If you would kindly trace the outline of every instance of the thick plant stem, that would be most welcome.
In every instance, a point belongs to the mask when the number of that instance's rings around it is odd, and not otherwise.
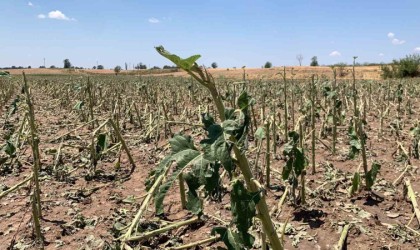
[[[420,212],[418,204],[416,198],[415,194],[411,185],[410,180],[407,179],[405,182],[407,189],[407,193],[412,203],[413,207],[414,210],[419,224],[420,224]]]
[[[40,156],[38,142],[39,144],[39,138],[37,134],[35,122],[35,118],[33,106],[25,73],[23,73],[24,83],[24,89],[26,96],[26,102],[28,107],[29,115],[29,120],[31,139],[31,144],[33,156],[34,165],[33,166],[33,180],[35,185],[32,197],[32,203],[33,217],[36,235],[37,239],[43,249],[43,242],[40,225],[40,218],[42,218],[41,208],[40,191],[39,178],[40,160]]]
[[[277,205],[277,206],[274,207],[272,211],[272,214],[277,213],[276,218],[278,218],[281,213],[282,209],[282,207],[289,192],[289,188],[287,185],[286,188],[281,198],[280,199],[280,200]]]
[[[36,197],[35,192],[31,195],[32,213],[34,225],[34,227],[35,235],[37,240],[40,245],[40,249],[44,249],[43,244],[43,239],[41,231],[40,220],[38,213],[39,214],[36,204]]]
[[[260,214],[260,218],[263,225],[263,229],[267,236],[270,241],[272,248],[282,250],[283,246],[278,236],[271,219],[266,201],[264,196],[262,196],[259,203],[257,204],[257,208]],[[244,176],[245,182],[252,192],[256,192],[259,191],[257,186],[251,182],[252,176],[248,161],[245,156],[235,144],[233,147],[233,149],[236,157],[239,163],[239,167],[241,171]]]
[[[404,170],[392,183],[392,185],[396,187],[400,182],[402,177],[407,173],[407,171],[411,169],[411,165],[406,163],[405,169]]]
[[[225,119],[225,110],[221,97],[217,91],[214,85],[213,83],[213,85],[209,90],[215,103],[217,109],[218,111],[219,117],[223,122]]]
[[[340,250],[345,249],[345,245],[348,232],[349,228],[349,224],[345,225],[343,229],[338,243],[336,247],[337,250]]]
[[[277,153],[277,144],[276,142],[277,140],[276,135],[277,137],[276,126],[276,117],[275,112],[273,112],[274,116],[273,114],[272,125],[272,143],[273,157],[276,157]]]
[[[288,121],[287,102],[287,85],[286,72],[286,68],[284,65],[283,69],[283,73],[284,91],[284,104],[285,110],[284,114],[285,134],[285,139],[284,137],[286,144],[288,141]]]
[[[108,124],[109,120],[108,118],[107,120],[97,127],[92,133],[90,149],[91,153],[91,162],[92,172],[94,175],[96,171],[97,159],[95,143],[95,138],[98,131],[100,131],[100,129]]]
[[[140,114],[140,113],[136,104],[134,104],[134,108],[138,123],[138,125],[142,130],[143,126],[142,118]]]
[[[357,58],[358,57],[353,57],[354,60],[353,61],[352,75],[353,81],[352,88],[353,86],[353,99],[354,113],[354,117],[358,117],[359,115],[359,113],[357,107],[357,94],[356,85],[355,68],[355,62]]]
[[[156,126],[155,141],[155,146],[158,147],[158,145],[160,138],[160,132],[161,128],[160,130],[161,123],[160,122],[161,112],[161,108],[159,105],[158,109],[158,113],[156,119],[156,124],[157,122]]]
[[[295,92],[294,90],[296,89],[294,79],[295,74],[292,67],[292,73],[291,82],[292,86],[291,97],[291,102],[290,100],[291,106],[290,104],[291,110],[290,110],[292,121],[292,126],[294,129],[295,125],[295,112],[294,108],[295,96]]]
[[[4,190],[1,194],[0,192],[0,200],[7,195],[12,192],[18,189],[23,185],[27,183],[28,181],[32,180],[33,176],[32,173],[31,175],[26,178],[26,179],[10,188],[5,191]]]
[[[181,172],[178,176],[180,190],[180,194],[182,207],[184,209],[186,209],[186,205],[185,188],[183,175]]]
[[[97,121],[97,120],[94,119],[93,106],[94,106],[93,102],[92,89],[90,79],[88,76],[87,90],[89,99],[89,109],[91,120],[95,122],[97,126],[99,125]]]
[[[169,132],[169,134],[171,137],[173,133],[172,133],[170,124],[167,123],[168,119],[169,121],[168,115],[168,111],[164,102],[162,102],[162,106],[164,115],[165,131],[165,138],[167,138],[167,132]]]
[[[261,250],[266,250],[267,248],[266,240],[266,236],[264,232],[261,232],[261,242],[262,240],[261,245]]]
[[[269,188],[270,186],[270,149],[270,124],[267,120],[266,127],[266,187]]]
[[[24,88],[26,96],[26,101],[28,106],[29,112],[29,119],[31,139],[31,143],[33,154],[34,161],[33,172],[33,176],[35,184],[35,195],[39,217],[42,218],[41,212],[40,197],[39,177],[40,159],[39,148],[38,144],[39,142],[39,138],[36,133],[37,133],[36,128],[35,122],[35,118],[33,106],[30,95],[28,86],[27,85],[27,81],[25,73],[23,73],[24,79]]]
[[[194,249],[194,247],[199,246],[205,244],[211,243],[216,241],[220,238],[217,236],[212,236],[214,237],[210,237],[210,238],[198,241],[188,244],[176,247],[172,247],[168,249],[171,250],[175,250],[190,249]]]
[[[303,128],[302,123],[299,119],[299,133],[300,137],[299,141],[300,145],[300,147],[303,151],[304,145],[304,139],[305,137],[303,133]]]
[[[251,123],[251,127],[253,127],[253,129],[251,129],[251,133],[255,133],[255,132],[257,128],[257,122],[254,109],[254,106],[252,106],[251,109],[251,114],[252,118]]]
[[[131,234],[134,229],[137,225],[141,217],[148,206],[149,203],[154,193],[159,186],[165,176],[166,175],[160,175],[153,185],[150,189],[147,195],[143,201],[141,206],[130,226],[125,234],[124,234],[122,238],[121,236],[123,243],[128,240],[127,239],[131,237]]]
[[[301,205],[305,205],[306,203],[306,195],[305,184],[305,180],[306,170],[304,169],[301,174],[301,193],[300,191],[301,195]]]
[[[60,163],[61,159],[61,152],[63,145],[63,141],[62,139],[59,146],[55,157],[53,169],[53,173],[56,173],[56,169]]]
[[[23,117],[20,127],[19,125],[19,130],[17,131],[19,131],[16,137],[15,144],[18,148],[20,144],[20,140],[23,134],[23,130],[26,124],[26,122],[28,119],[28,115],[29,114],[25,113],[24,118]]]
[[[114,123],[112,119],[109,119],[109,122],[113,128],[115,132],[116,133],[119,140],[129,159],[131,166],[131,171],[129,172],[133,173],[136,167],[136,166],[129,150],[118,128],[115,123]]]
[[[311,100],[311,131],[312,129],[311,136],[311,143],[312,161],[312,174],[315,174],[316,171],[315,166],[315,80],[314,75],[312,75],[311,82],[311,94],[310,92]]]
[[[258,164],[260,156],[260,154],[262,146],[262,139],[258,139],[256,140],[257,142],[257,149],[255,163],[254,168],[254,172],[255,176],[259,177],[260,173],[262,174],[262,170],[261,172],[259,168],[258,169]]]
[[[332,130],[333,135],[332,148],[332,154],[335,155],[336,153],[337,132],[337,114],[336,101],[334,98],[333,103],[333,126]],[[337,77],[336,70],[334,67],[333,71],[334,81],[333,79],[332,90],[334,92],[336,92]]]
[[[362,120],[358,119],[355,121],[359,123],[359,130],[358,128],[360,141],[361,146],[362,156],[362,163],[364,171],[365,176],[367,176],[368,170],[366,154],[365,138],[364,133],[362,122]],[[368,186],[368,178],[365,178],[366,184],[365,182],[367,188]]]

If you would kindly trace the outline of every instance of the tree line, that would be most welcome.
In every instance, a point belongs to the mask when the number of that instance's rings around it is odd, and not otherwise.
[[[416,69],[417,62],[419,62],[418,55],[408,55],[405,59],[395,60],[391,63],[371,63],[367,62],[363,63],[356,63],[355,67],[356,66],[381,66],[384,73],[387,77],[392,77],[396,75],[417,75],[417,73],[411,73],[413,72],[417,72]],[[126,70],[133,69],[137,70],[148,69],[147,65],[140,62],[129,67],[128,63],[125,63],[124,68]],[[83,67],[73,66],[69,59],[63,59],[63,69],[86,69]],[[320,65],[317,56],[313,56],[310,60],[310,64],[308,65],[315,67]],[[175,66],[165,65],[162,68],[158,66],[149,67],[151,69],[179,69]],[[404,70],[397,71],[399,70],[394,67],[394,68],[388,65],[402,65],[407,67],[405,68],[410,68],[408,73]],[[21,66],[12,66],[8,67],[4,67],[0,69],[30,69],[33,67],[29,66],[25,67]],[[342,68],[348,66],[345,62],[339,62],[328,66],[340,67]],[[303,60],[304,58],[302,54],[297,54],[296,58],[300,66],[302,66]],[[101,70],[105,69],[104,65],[99,64],[92,67],[92,69],[97,70]],[[272,68],[273,64],[268,60],[261,68]],[[123,68],[118,65],[114,67],[114,71],[118,74]],[[218,68],[218,64],[215,62],[211,63],[211,68],[215,69]],[[60,68],[54,65],[48,66],[51,69]],[[44,64],[38,68],[47,68]]]

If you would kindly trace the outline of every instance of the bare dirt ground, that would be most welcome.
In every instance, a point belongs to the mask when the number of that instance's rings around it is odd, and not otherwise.
[[[44,94],[34,91],[36,109],[35,114],[39,127],[42,166],[41,179],[43,216],[42,225],[47,245],[45,249],[100,249],[113,242],[116,223],[125,224],[132,220],[145,194],[144,184],[148,174],[164,156],[167,140],[163,138],[158,142],[141,143],[139,134],[135,127],[129,125],[122,130],[137,166],[134,172],[128,180],[122,180],[130,168],[127,157],[123,152],[120,169],[115,168],[115,157],[106,157],[99,162],[98,169],[104,173],[92,180],[85,178],[86,171],[83,167],[87,156],[80,155],[81,148],[87,146],[92,130],[86,127],[65,137],[64,144],[73,145],[62,150],[62,164],[73,171],[68,175],[52,177],[49,173],[54,164],[54,155],[51,151],[59,147],[61,141],[50,141],[80,125],[77,115],[73,113],[58,112],[56,100],[46,100]],[[348,179],[332,183],[333,189],[330,185],[322,186],[327,176],[343,177],[343,173],[351,174],[360,161],[345,160],[348,148],[346,128],[340,128],[338,143],[339,154],[333,156],[326,146],[317,143],[316,152],[317,174],[307,174],[307,188],[315,193],[308,193],[309,210],[296,210],[289,204],[284,204],[282,213],[275,220],[280,223],[289,219],[288,232],[285,237],[286,249],[333,249],[338,240],[345,221],[354,223],[347,240],[349,249],[420,249],[420,238],[406,233],[406,230],[392,228],[388,225],[406,225],[411,221],[411,227],[418,230],[419,224],[413,214],[412,205],[403,194],[403,181],[395,188],[391,185],[406,167],[403,161],[399,161],[395,136],[389,128],[385,130],[385,137],[378,138],[379,125],[377,121],[377,113],[373,110],[367,115],[369,143],[368,148],[369,161],[377,160],[383,165],[374,190],[376,196],[363,192],[351,198],[347,197]],[[28,197],[29,189],[25,187],[0,200],[0,249],[36,249],[32,243],[31,213]],[[143,243],[144,249],[166,248],[175,242],[186,243],[208,238],[211,228],[221,222],[210,219],[205,223],[181,228]],[[30,173],[33,160],[30,147],[27,143],[19,152],[21,167],[0,176],[0,184],[10,187],[22,180]],[[165,201],[166,221],[184,221],[189,215],[187,211],[181,209],[178,187],[176,184]],[[280,174],[272,174],[272,188],[267,191],[267,200],[270,208],[275,207],[284,191]],[[228,195],[224,195],[222,203],[206,202],[206,211],[228,221],[230,216]],[[419,171],[420,160],[411,159],[412,168],[407,174],[416,192],[420,192]],[[285,163],[281,155],[282,142],[280,139],[278,154],[274,158],[272,165],[273,171],[280,172]],[[146,213],[144,222],[150,223],[159,220],[154,217],[154,208],[151,204]],[[415,112],[411,119],[420,119],[419,102],[415,102],[412,108]],[[411,143],[408,135],[404,134],[400,139],[405,148],[409,148]],[[255,75],[275,72],[280,69],[250,71],[247,73]],[[194,249],[214,249],[222,244],[212,244]],[[212,71],[216,75],[229,72],[221,69]],[[13,116],[11,122],[19,124],[19,117]],[[6,111],[6,107],[2,107],[1,117]],[[5,130],[0,130],[1,139]],[[385,120],[385,124],[389,124],[391,120]]]
[[[44,75],[53,74],[57,75],[62,74],[79,74],[83,75],[88,74],[116,74],[113,70],[108,69],[100,70],[87,69],[79,70],[55,69],[24,69],[26,74],[39,74]],[[331,79],[333,74],[331,68],[322,66],[317,67],[301,66],[296,66],[294,67],[285,67],[288,72],[293,68],[295,75],[295,79],[299,79],[308,78],[315,74],[320,77],[325,76]],[[270,69],[252,68],[245,68],[246,75],[251,79],[270,78],[282,78],[277,74],[283,71],[283,67],[275,67]],[[358,66],[356,69],[356,78],[359,79],[376,80],[381,78],[381,71],[379,66]],[[120,74],[130,74],[135,75],[139,74],[144,75],[163,75],[184,76],[188,75],[186,73],[181,71],[177,72],[170,72],[170,70],[131,70],[125,71],[124,69]],[[243,75],[243,69],[239,68],[235,69],[231,68],[228,69],[224,68],[207,70],[215,77],[224,77],[241,79]],[[343,76],[338,78],[351,79],[351,67],[347,67],[343,69]],[[9,72],[13,75],[23,74],[21,69],[10,69]],[[290,78],[291,74],[288,74],[288,78]]]

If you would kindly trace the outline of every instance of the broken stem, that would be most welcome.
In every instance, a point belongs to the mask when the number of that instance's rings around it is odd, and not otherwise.
[[[195,223],[201,220],[200,219],[199,217],[194,217],[194,218],[184,221],[172,224],[165,227],[160,228],[160,229],[144,233],[143,235],[130,237],[125,241],[138,241],[145,240],[149,238],[171,230],[177,228]]]
[[[411,185],[410,180],[407,179],[405,182],[407,189],[407,193],[412,203],[413,207],[414,210],[419,224],[420,226],[420,212],[418,204],[416,198],[415,194]]]
[[[171,250],[175,250],[190,249],[195,247],[201,245],[214,242],[218,240],[219,237],[217,236],[212,236],[214,237],[210,237],[210,238],[198,241],[188,244],[176,247],[168,248]]]
[[[350,225],[348,224],[346,224],[343,229],[341,233],[341,235],[338,243],[336,249],[339,250],[345,249],[345,245],[348,232]]]

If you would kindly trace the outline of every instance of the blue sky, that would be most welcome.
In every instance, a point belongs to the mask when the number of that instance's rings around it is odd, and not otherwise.
[[[317,56],[320,64],[330,64],[340,62],[351,62],[354,55],[359,57],[358,62],[387,62],[420,51],[420,0],[383,1],[375,0],[355,0],[349,1],[327,0],[265,1],[261,0],[225,1],[151,1],[117,0],[111,1],[53,0],[0,0],[0,6],[0,67],[11,66],[25,66],[40,67],[46,57],[46,66],[54,65],[62,67],[64,58],[69,58],[74,66],[92,67],[98,62],[108,68],[127,63],[131,64],[141,62],[149,66],[171,64],[154,52],[154,46],[162,45],[170,51],[184,57],[194,54],[201,54],[200,64],[208,66],[215,61],[222,67],[260,67],[268,60],[276,66],[297,65],[296,54],[302,54],[304,58],[303,64],[308,65],[312,56]]]

